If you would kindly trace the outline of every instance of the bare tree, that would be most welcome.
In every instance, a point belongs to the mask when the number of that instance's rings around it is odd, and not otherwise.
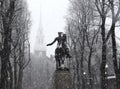
[[[2,40],[1,59],[1,81],[0,88],[3,89],[16,89],[16,85],[18,80],[17,77],[17,71],[19,67],[17,68],[19,60],[21,60],[22,61],[24,65],[21,65],[25,68],[28,64],[30,60],[30,46],[28,41],[28,37],[29,31],[28,33],[29,27],[29,17],[28,12],[26,15],[27,9],[27,7],[25,7],[25,2],[20,0],[1,0],[0,6],[1,5],[0,11],[1,21],[1,32]],[[21,48],[22,52],[23,50],[22,55],[20,51],[20,50]],[[21,86],[22,84],[22,78],[21,80]],[[22,45],[19,44],[24,44],[24,46]],[[28,54],[26,56],[25,52],[26,53]],[[14,72],[13,74],[13,70],[14,68]],[[21,72],[21,74],[19,73],[21,76],[22,74]],[[22,60],[20,59],[25,58]],[[21,87],[18,88],[22,89]],[[22,56],[20,58],[21,54]],[[27,48],[27,52],[26,50]],[[14,62],[13,60],[14,58]],[[14,67],[13,65],[14,63]],[[19,84],[18,86],[20,86]],[[24,41],[21,41],[22,40]]]
[[[101,30],[102,44],[102,56],[101,69],[100,67],[101,73],[101,89],[106,89],[107,88],[106,85],[105,72],[106,58],[106,47],[107,49],[106,40],[106,32],[105,25],[107,16],[109,9],[109,7],[105,4],[109,1],[105,0],[100,1],[102,0],[95,0],[95,4],[97,8],[98,12],[100,15],[100,17],[102,21],[101,26]]]
[[[119,20],[120,8],[120,3],[119,5],[120,1],[118,0],[116,1],[112,0],[101,0],[103,1],[99,0],[95,0],[96,6],[102,20],[101,28],[103,41],[103,48],[104,48],[102,52],[102,53],[104,57],[104,59],[102,58],[103,61],[101,65],[101,73],[102,75],[100,76],[104,76],[105,75],[105,70],[106,60],[105,55],[106,55],[105,51],[106,47],[105,46],[107,42],[110,37],[111,34],[112,42],[113,58],[114,70],[115,70],[116,78],[117,85],[117,89],[119,88],[119,82],[120,84],[119,80],[120,82],[119,74],[120,74],[118,65],[117,56],[116,44],[115,33],[115,26],[118,20]],[[105,27],[105,21],[107,17],[107,13],[108,14],[111,16],[112,22],[109,30],[107,36],[105,34],[106,28],[105,30],[106,25]],[[105,86],[104,87],[104,88],[101,89],[103,89],[106,87],[104,83],[105,83],[105,77],[102,78],[104,79],[101,79],[101,87]],[[114,9],[118,8],[117,9],[117,10]]]
[[[13,43],[12,41],[13,47],[13,51],[14,53],[13,52],[14,60],[14,84],[15,82],[14,86],[14,89],[22,89],[22,83],[23,75],[23,71],[29,63],[30,61],[30,50],[29,35],[30,19],[29,13],[26,6],[27,6],[25,2],[23,1],[18,1],[17,5],[16,3],[18,9],[20,9],[19,13],[17,13],[17,16],[14,22],[14,29],[16,29],[12,32],[14,33],[13,36]]]
[[[1,89],[12,89],[12,84],[13,80],[11,79],[13,79],[12,68],[10,61],[10,56],[9,58],[11,51],[11,44],[10,46],[11,41],[11,37],[12,27],[11,28],[14,15],[15,7],[15,2],[14,0],[10,0],[10,2],[5,1],[7,0],[3,1],[5,0],[1,1],[1,13],[2,23],[2,27],[3,35],[1,36],[5,36],[3,38],[3,45],[1,59]],[[10,87],[9,85],[10,83]]]
[[[113,58],[114,69],[116,76],[117,89],[119,89],[120,87],[119,83],[120,85],[120,69],[119,65],[120,65],[118,62],[119,62],[117,58],[117,49],[116,42],[115,33],[116,23],[118,22],[120,14],[120,1],[119,0],[113,1],[115,0],[108,0],[110,4],[111,16],[112,20],[112,24],[111,25],[109,34],[111,34],[112,44]],[[117,10],[114,9],[118,8],[117,9]],[[116,4],[117,3],[119,4]]]
[[[99,31],[97,31],[99,27],[95,26],[99,24],[100,23],[96,24],[98,22],[95,22],[95,18],[94,18],[96,14],[94,12],[93,5],[92,1],[82,0],[72,0],[70,1],[72,5],[71,4],[70,11],[71,17],[67,18],[68,24],[68,34],[71,39],[70,44],[72,44],[73,45],[71,49],[74,50],[73,55],[75,55],[75,60],[77,61],[73,64],[75,64],[74,68],[75,67],[76,73],[74,73],[74,79],[77,80],[77,87],[79,89],[85,89],[86,84],[86,80],[88,80],[89,78],[90,85],[89,84],[90,89],[92,89],[92,81],[91,72],[92,70],[91,65],[91,61],[92,55],[94,51],[94,45],[98,35]],[[86,72],[87,72],[90,78],[84,77],[87,76],[83,74]],[[86,63],[88,64],[86,68]],[[88,68],[88,71],[85,69]],[[91,36],[92,35],[94,36]],[[76,77],[78,78],[75,78]]]

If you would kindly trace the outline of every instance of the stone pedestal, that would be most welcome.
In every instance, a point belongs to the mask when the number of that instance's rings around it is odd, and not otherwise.
[[[53,85],[52,83],[53,88],[51,89],[72,89],[72,80],[71,75],[69,71],[69,70],[62,69],[60,70],[56,70],[53,77]]]

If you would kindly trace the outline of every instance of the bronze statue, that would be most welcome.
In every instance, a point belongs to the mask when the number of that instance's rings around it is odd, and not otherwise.
[[[60,68],[62,64],[64,64],[65,57],[66,58],[71,58],[70,53],[69,55],[69,50],[67,46],[67,39],[66,34],[61,33],[63,32],[58,32],[58,37],[56,37],[52,43],[47,44],[47,46],[49,46],[53,44],[57,41],[58,43],[57,44],[57,48],[55,49],[55,53],[56,65],[56,69]]]

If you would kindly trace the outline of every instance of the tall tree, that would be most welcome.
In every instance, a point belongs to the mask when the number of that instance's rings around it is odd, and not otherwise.
[[[13,82],[12,78],[13,80],[12,67],[10,61],[10,56],[9,58],[11,51],[11,43],[12,23],[14,15],[15,7],[15,2],[14,0],[10,0],[10,2],[2,0],[1,3],[1,13],[2,11],[1,15],[2,21],[3,37],[4,35],[3,41],[3,45],[1,59],[1,89],[11,89],[13,88],[11,83],[13,83]]]
[[[95,48],[94,45],[97,38],[98,33],[99,33],[97,24],[98,25],[99,23],[95,21],[95,18],[94,18],[96,14],[94,12],[93,6],[94,8],[94,6],[91,0],[90,1],[84,0],[71,0],[70,15],[70,16],[71,17],[67,18],[68,24],[68,34],[71,39],[71,44],[73,45],[71,49],[74,50],[75,60],[76,60],[75,67],[76,72],[75,75],[77,77],[75,82],[77,82],[77,88],[80,89],[84,89],[87,84],[85,86],[85,82],[87,79],[84,74],[87,74],[84,72],[87,72],[89,76],[89,78],[90,86],[89,84],[90,89],[92,89],[92,78],[91,73],[92,69],[91,62],[92,56],[94,51],[93,49]],[[86,66],[86,61],[88,65]],[[86,70],[87,68],[88,70],[88,71]],[[92,35],[94,36],[91,36]]]
[[[112,24],[111,25],[109,34],[111,34],[112,44],[113,59],[114,69],[116,77],[117,89],[119,89],[120,87],[120,68],[119,64],[120,66],[117,56],[117,48],[115,34],[116,25],[119,20],[120,12],[120,0],[115,0],[117,1],[112,0],[108,0],[110,4],[111,16],[112,20]],[[116,9],[117,7],[117,11]]]
[[[19,67],[17,69],[18,64],[18,60],[19,58],[20,62],[22,61],[24,68],[26,67],[29,62],[30,58],[30,48],[28,40],[29,30],[30,25],[29,21],[30,22],[28,11],[25,2],[20,0],[1,0],[1,7],[0,11],[1,21],[1,30],[2,42],[1,59],[1,75],[0,88],[3,89],[18,89],[16,86],[18,79],[15,78],[19,77],[16,75],[21,73],[18,73],[17,71]],[[19,85],[18,84],[19,89],[23,89],[19,86],[23,85],[21,81],[21,85]],[[24,51],[21,54],[20,50]],[[24,44],[24,46],[22,45],[19,44]],[[14,72],[13,74],[13,70],[15,70]],[[15,64],[14,65],[14,66],[11,65]],[[26,54],[27,52],[27,56]],[[20,80],[22,81],[22,79]],[[22,75],[22,72],[21,74]]]
[[[102,44],[102,60],[100,69],[101,73],[101,89],[107,89],[106,82],[105,70],[106,62],[107,58],[106,60],[106,47],[107,49],[106,40],[106,27],[105,29],[106,20],[109,9],[110,8],[106,5],[107,1],[108,0],[95,0],[95,4],[99,14],[102,21],[101,24],[101,30]]]

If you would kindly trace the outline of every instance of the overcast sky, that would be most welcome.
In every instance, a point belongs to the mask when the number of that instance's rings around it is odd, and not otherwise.
[[[30,37],[31,47],[32,52],[34,49],[36,37],[37,30],[39,29],[40,21],[40,12],[41,10],[42,26],[45,37],[45,42],[46,44],[49,43],[54,40],[54,39],[57,35],[57,32],[60,31],[64,31],[65,23],[65,16],[67,15],[67,11],[69,2],[68,0],[27,0],[28,2],[29,9],[31,13],[31,16],[32,24]],[[48,47],[47,48],[47,53],[48,55],[53,54],[54,54],[54,49],[56,48],[56,44],[52,45],[54,46]]]

